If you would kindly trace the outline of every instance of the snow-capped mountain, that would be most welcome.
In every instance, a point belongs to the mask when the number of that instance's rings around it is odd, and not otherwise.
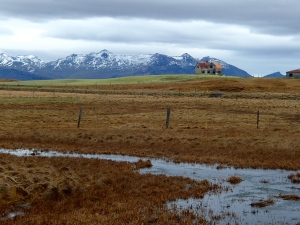
[[[4,53],[0,53],[0,66],[7,67],[24,71],[29,72],[33,72],[37,70],[38,68],[42,68],[45,63],[37,57],[33,55],[20,56],[12,57]]]
[[[208,56],[206,57],[204,57],[199,61],[204,62],[217,62],[221,64],[223,69],[223,74],[228,75],[235,76],[248,77],[252,77],[247,72],[238,68],[223,61],[215,58],[212,58]]]
[[[86,68],[96,70],[109,67],[123,67],[124,69],[130,67],[135,66],[146,65],[149,61],[152,55],[135,55],[131,56],[123,55],[115,55],[107,50],[103,50],[99,53],[79,54],[73,54],[64,58],[54,61],[47,63],[47,66],[53,67],[53,70],[60,70],[74,68]]]
[[[103,51],[86,54],[73,54],[63,58],[48,62],[44,62],[36,57],[32,55],[11,57],[3,53],[0,54],[0,68],[14,69],[35,74],[36,75],[55,79],[64,78],[107,78],[134,75],[167,74],[193,74],[195,65],[200,60],[193,57],[186,53],[180,56],[169,56],[161,54],[149,54],[127,55],[116,55],[106,50],[101,50]],[[219,62],[224,66],[224,75],[250,76],[248,73],[222,61],[214,58],[204,57],[200,61]]]

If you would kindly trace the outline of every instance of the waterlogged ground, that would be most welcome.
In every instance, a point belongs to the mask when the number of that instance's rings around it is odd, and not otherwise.
[[[175,163],[162,159],[151,159],[152,167],[148,168],[140,169],[140,173],[144,174],[148,173],[155,174],[164,174],[168,176],[179,176],[191,178],[197,180],[202,180],[206,179],[213,183],[220,185],[224,187],[222,192],[218,194],[208,194],[202,199],[191,199],[185,200],[179,199],[166,205],[171,209],[177,209],[181,214],[183,209],[190,210],[199,215],[203,215],[209,221],[217,221],[221,224],[237,222],[243,224],[296,224],[300,222],[300,205],[299,201],[293,200],[284,200],[279,196],[288,195],[300,195],[300,184],[293,184],[287,176],[298,171],[274,170],[248,169],[237,169],[230,167],[221,168],[216,165],[190,164],[188,163]],[[146,160],[149,158],[144,158],[116,155],[63,153],[52,151],[22,150],[24,149],[14,150],[0,149],[0,153],[21,156],[64,157],[77,157],[119,161],[136,162],[140,160]],[[253,207],[249,204],[256,202],[264,201],[266,200],[273,200],[274,204],[263,208]],[[243,180],[240,184],[233,185],[227,182],[227,179],[232,176],[239,176]]]

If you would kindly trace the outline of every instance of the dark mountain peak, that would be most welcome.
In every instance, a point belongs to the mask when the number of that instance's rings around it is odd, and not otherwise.
[[[211,60],[212,59],[208,56],[204,57],[199,61],[204,62],[210,62]]]
[[[156,54],[152,55],[150,64],[159,66],[168,65],[169,65],[171,61],[176,60],[171,57],[163,54],[155,53]]]
[[[104,61],[110,60],[114,58],[114,54],[109,51],[105,49],[98,52],[94,52],[84,55],[84,56],[90,60],[94,59],[101,60],[106,60]]]
[[[263,77],[270,78],[281,78],[286,77],[278,71],[273,73],[272,73],[265,76]]]
[[[78,55],[76,54],[72,54],[69,56],[67,56],[67,58],[74,59],[78,57]]]
[[[198,60],[194,58],[190,55],[187,53],[183,53],[185,54],[181,55],[182,60],[185,62],[192,64],[196,64],[196,63]]]
[[[99,52],[101,53],[114,54],[112,53],[106,49],[104,49]]]
[[[150,57],[153,59],[159,60],[168,58],[168,56],[166,55],[161,54],[157,53],[154,54]]]
[[[154,57],[154,58],[157,57],[167,56],[159,53],[156,53],[151,56]]]
[[[101,56],[102,58],[106,59],[110,56],[106,53],[102,53]]]
[[[102,49],[99,53],[100,56],[101,54],[101,57],[105,59],[110,58],[108,57],[113,55],[114,54],[109,51],[105,49],[103,51]]]
[[[185,53],[181,55],[183,56],[181,57],[186,58],[194,58],[192,56],[187,53]]]

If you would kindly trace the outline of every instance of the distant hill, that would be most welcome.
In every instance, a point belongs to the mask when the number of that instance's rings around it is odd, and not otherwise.
[[[263,77],[266,78],[283,78],[287,77],[279,72],[274,72],[276,73],[269,74]]]
[[[42,77],[29,72],[22,71],[14,69],[6,68],[1,68],[0,66],[0,79],[5,79],[22,80],[44,80],[49,79],[51,78]]]
[[[123,55],[116,55],[106,50],[104,50],[87,54],[73,54],[63,58],[48,62],[44,62],[37,57],[32,55],[13,57],[3,53],[0,54],[0,68],[11,69],[11,71],[3,72],[2,76],[14,75],[13,79],[27,80],[38,79],[66,79],[71,78],[92,79],[111,78],[128,76],[141,75],[177,74],[194,74],[194,68],[197,62],[201,61],[218,62],[223,65],[223,74],[225,75],[245,77],[252,77],[247,72],[216,58],[205,57],[201,59],[194,58],[186,53],[180,56],[169,56],[157,53],[153,54]]]

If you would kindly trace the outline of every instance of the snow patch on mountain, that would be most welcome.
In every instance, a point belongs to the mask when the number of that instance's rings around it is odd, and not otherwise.
[[[1,53],[0,56],[0,66],[8,67],[12,67],[12,68],[24,70],[30,72],[34,72],[37,68],[41,68],[43,67],[45,63],[37,57],[33,55],[21,55],[14,57],[8,55],[4,53]]]

